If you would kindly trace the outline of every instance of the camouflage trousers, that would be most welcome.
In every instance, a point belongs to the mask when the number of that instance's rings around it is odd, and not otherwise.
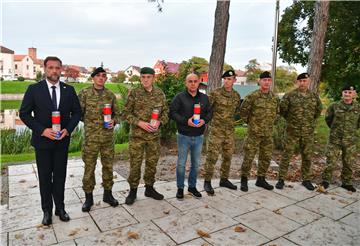
[[[143,159],[145,152],[145,172],[143,176],[144,181],[146,185],[153,185],[155,181],[156,167],[159,159],[160,153],[160,142],[158,138],[151,140],[146,140],[139,138],[131,138],[129,144],[130,166],[130,173],[128,179],[129,184],[131,188],[137,188],[141,177],[141,167]]]
[[[114,143],[111,137],[99,137],[97,138],[85,139],[84,146],[83,144],[82,158],[85,164],[84,176],[82,181],[83,183],[83,189],[85,193],[91,193],[94,188],[96,183],[95,178],[95,171],[98,155],[100,151],[100,153],[102,168],[102,185],[105,190],[111,190],[113,185],[113,172],[114,150]]]
[[[330,142],[327,147],[326,155],[327,159],[326,163],[326,167],[322,175],[322,179],[330,183],[332,178],[333,171],[341,154],[342,166],[341,179],[343,184],[348,185],[352,185],[352,166],[355,161],[356,145],[351,145],[347,146],[335,144]]]
[[[247,177],[249,176],[253,160],[257,152],[259,151],[258,164],[257,172],[257,176],[266,176],[267,171],[270,165],[273,149],[273,141],[272,136],[260,136],[248,135],[245,139],[243,148],[244,152],[244,157],[241,169],[241,177]]]
[[[279,179],[286,179],[288,171],[289,164],[292,156],[293,156],[296,144],[299,144],[300,151],[302,160],[301,169],[302,180],[310,180],[311,178],[310,170],[311,164],[311,159],[313,154],[314,142],[314,135],[304,136],[296,136],[289,134],[287,134],[284,150],[282,156],[282,158],[279,169]]]
[[[220,172],[221,178],[228,178],[229,176],[231,162],[232,156],[234,152],[235,143],[234,134],[228,136],[224,135],[217,135],[211,132],[210,133],[207,142],[207,156],[205,166],[205,181],[211,181],[214,172],[214,168],[217,161],[220,153],[222,154],[222,162]]]

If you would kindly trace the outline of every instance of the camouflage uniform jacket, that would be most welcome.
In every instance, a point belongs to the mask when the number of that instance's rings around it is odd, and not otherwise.
[[[263,136],[272,136],[273,124],[274,122],[279,110],[279,100],[277,96],[271,91],[267,94],[263,93],[258,89],[247,96],[243,102],[240,109],[240,116],[244,122],[248,124],[248,135]]]
[[[296,136],[312,135],[314,131],[316,124],[316,119],[320,116],[322,108],[322,104],[318,95],[315,93],[308,91],[303,95],[301,93],[298,88],[294,90],[285,94],[280,103],[280,114],[286,119],[287,123],[287,132],[291,133]]]
[[[351,145],[356,144],[357,135],[356,132],[360,127],[360,104],[355,101],[350,105],[345,104],[341,99],[341,101],[333,103],[329,106],[326,112],[325,120],[327,124],[330,128],[330,135],[329,142],[341,145],[342,144]]]
[[[234,118],[235,114],[239,111],[240,107],[240,97],[239,93],[234,90],[233,88],[231,92],[226,91],[223,87],[215,89],[211,92],[209,96],[210,104],[213,110],[213,117],[210,126],[211,131],[215,131],[224,135],[227,133],[233,133],[235,120]]]
[[[165,95],[161,89],[154,87],[151,92],[146,91],[142,86],[140,88],[136,88],[130,91],[128,97],[123,113],[122,118],[128,121],[130,125],[130,137],[136,137],[141,138],[147,140],[152,140],[160,137],[160,130],[154,133],[150,133],[137,126],[139,120],[150,123],[152,111],[155,109],[159,110],[159,115],[158,119],[162,125],[166,124],[168,121],[168,107]]]
[[[84,123],[85,134],[85,138],[89,138],[91,136],[98,138],[103,136],[107,137],[113,135],[113,130],[107,129],[103,126],[104,121],[103,116],[103,110],[104,104],[112,104],[112,118],[115,122],[115,124],[120,122],[120,112],[117,103],[115,94],[107,88],[100,92],[96,90],[91,86],[81,90],[79,93],[79,99],[82,111],[82,120]]]

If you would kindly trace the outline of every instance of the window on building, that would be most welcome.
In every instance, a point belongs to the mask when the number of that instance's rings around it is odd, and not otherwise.
[[[29,65],[25,66],[27,67],[27,70],[29,70]]]
[[[29,61],[28,57],[26,60]]]
[[[33,72],[35,73],[36,72],[36,68],[34,66],[33,68]]]
[[[18,69],[18,67],[16,63],[15,65],[15,69]]]

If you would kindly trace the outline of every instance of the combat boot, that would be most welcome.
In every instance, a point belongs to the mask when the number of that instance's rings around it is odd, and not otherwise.
[[[113,207],[115,207],[119,205],[118,201],[113,197],[112,192],[111,190],[104,190],[103,199],[103,201],[107,203]]]
[[[126,196],[125,204],[129,205],[133,204],[137,196],[137,188],[131,188],[127,197]]]
[[[234,190],[238,189],[237,188],[237,186],[231,183],[228,179],[224,178],[221,178],[219,184],[220,187],[224,187]]]
[[[145,193],[144,193],[146,197],[150,197],[156,200],[163,200],[164,198],[164,196],[156,191],[153,187],[154,186],[146,185],[145,186]]]
[[[85,212],[89,212],[93,204],[94,204],[93,199],[93,194],[91,193],[85,193],[85,199],[86,199],[82,207],[82,211]]]
[[[277,189],[283,189],[283,188],[285,184],[284,185],[284,180],[283,179],[279,179],[275,186]]]
[[[356,192],[356,189],[352,186],[354,185],[348,185],[342,184],[341,187],[347,190],[352,192]]]
[[[321,185],[325,188],[323,189],[327,189],[329,186],[329,182],[325,181],[322,181]]]
[[[273,190],[274,187],[268,183],[266,182],[268,181],[266,181],[264,176],[259,176],[258,175],[257,180],[255,184],[256,186],[261,187],[267,190]]]
[[[211,181],[204,181],[204,190],[208,193],[206,194],[213,195],[214,195],[214,189],[212,188]]]
[[[240,186],[241,191],[246,192],[248,191],[248,181],[247,177],[241,177],[241,188]]]
[[[310,180],[304,180],[306,181],[302,181],[302,185],[309,190],[314,190],[315,188],[312,184]]]

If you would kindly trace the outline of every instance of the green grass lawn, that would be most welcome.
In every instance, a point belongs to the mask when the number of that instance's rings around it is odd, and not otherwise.
[[[1,167],[7,165],[9,165],[21,162],[27,162],[34,161],[35,159],[35,153],[21,153],[23,154],[19,154],[9,155],[10,154],[1,155]],[[123,143],[125,144],[116,144],[115,147],[115,153],[118,154],[128,149],[128,143]],[[76,157],[81,157],[81,151],[77,151],[79,152],[75,152],[69,153],[69,158]]]
[[[22,101],[20,100],[10,100],[8,101],[1,101],[0,104],[0,110],[3,111],[5,109],[19,109]]]
[[[29,85],[30,85],[36,82],[22,81],[24,82],[16,81],[2,81],[0,82],[1,92],[3,94],[21,94],[25,93],[25,92]],[[92,83],[67,83],[70,85],[74,87],[77,93],[83,88],[84,88],[88,87],[92,85]],[[107,83],[106,82],[105,87],[109,89],[115,93],[119,93],[118,84],[112,83]],[[120,84],[125,86],[130,87],[130,85],[124,84]]]

